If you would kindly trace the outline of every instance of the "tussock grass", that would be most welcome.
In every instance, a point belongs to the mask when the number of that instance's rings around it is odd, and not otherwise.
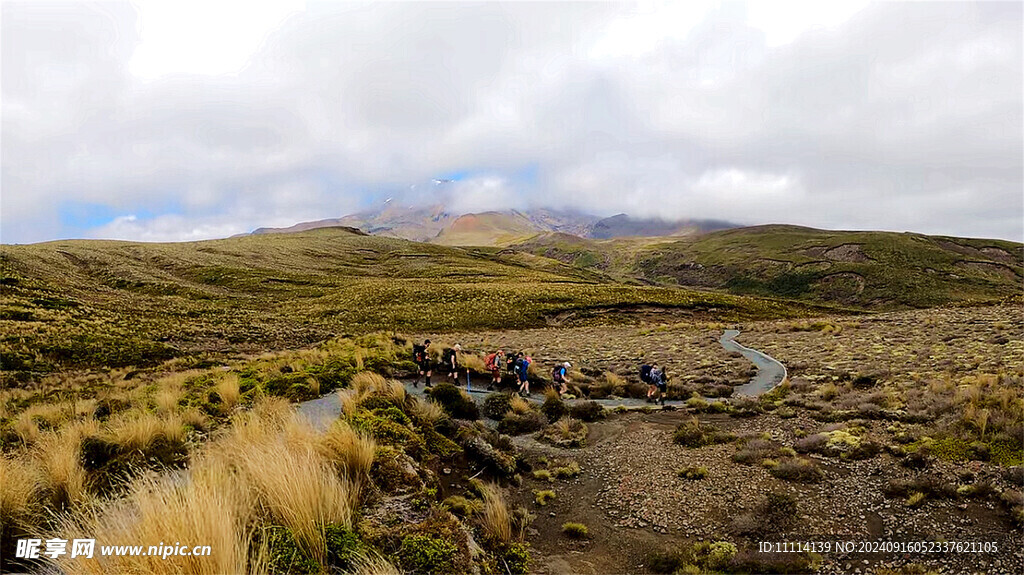
[[[44,480],[51,499],[51,504],[55,510],[63,510],[76,507],[89,500],[88,483],[88,476],[82,465],[80,453],[82,437],[99,434],[99,425],[94,421],[90,420],[78,423],[65,429],[61,432],[47,434],[39,443],[34,453],[44,474]]]
[[[511,411],[518,415],[525,415],[533,411],[533,408],[527,400],[518,395],[514,394],[511,396],[510,403]]]
[[[480,373],[486,372],[486,362],[482,357],[474,353],[464,351],[459,358],[460,364],[462,367],[468,369],[473,372]]]
[[[410,405],[410,410],[415,419],[422,425],[431,427],[440,420],[447,417],[447,415],[443,408],[435,402],[425,401],[418,398]]]
[[[568,537],[574,539],[585,539],[589,537],[589,529],[585,524],[572,522],[567,522],[562,525],[562,532]]]
[[[480,515],[481,526],[484,532],[492,541],[500,543],[508,543],[512,541],[512,517],[501,489],[496,485],[488,483],[483,490],[483,509]]]
[[[244,452],[235,454],[234,460],[250,481],[262,503],[274,518],[290,529],[298,543],[321,563],[325,557],[325,526],[330,525],[351,526],[352,516],[357,507],[359,491],[357,485],[346,478],[339,478],[327,462],[310,448],[302,449],[290,446],[284,440],[253,446]]]
[[[39,504],[41,493],[44,488],[44,477],[38,468],[27,459],[2,456],[0,460],[0,509],[0,543],[18,535],[31,536],[37,533],[44,511]]]
[[[317,443],[318,452],[329,461],[338,467],[341,472],[352,481],[360,485],[369,480],[369,473],[373,463],[376,443],[373,439],[352,429],[350,425],[343,420],[336,420]]]
[[[215,389],[222,401],[221,406],[223,412],[228,413],[237,405],[240,399],[240,384],[238,375],[234,373],[228,373],[217,382]]]
[[[180,387],[176,386],[167,386],[159,389],[154,393],[153,402],[158,413],[165,414],[172,413],[177,410],[180,401],[182,397],[182,391]]]
[[[266,573],[268,568],[258,552],[252,551],[255,502],[246,482],[227,466],[215,461],[204,461],[184,484],[172,477],[147,477],[136,480],[126,498],[63,522],[58,531],[59,537],[70,538],[86,533],[107,545],[156,545],[160,542],[177,542],[210,545],[213,552],[208,556],[177,556],[164,559],[158,556],[103,556],[97,552],[92,559],[60,557],[57,563],[69,572],[101,575],[108,573],[142,573],[156,575],[176,573],[211,575],[226,573]]]
[[[112,419],[107,429],[107,434],[111,440],[125,450],[136,450],[143,451],[155,441],[162,438],[173,444],[181,444],[185,442],[185,430],[181,416],[174,414],[166,414],[162,415],[141,411],[132,411],[116,417]]]

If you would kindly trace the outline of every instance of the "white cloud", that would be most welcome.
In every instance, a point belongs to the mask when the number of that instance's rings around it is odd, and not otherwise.
[[[577,207],[592,211],[731,219],[746,223],[785,221],[818,226],[901,229],[938,233],[1021,238],[1023,150],[1020,3],[761,3],[713,5],[704,3],[437,4],[433,3],[138,4],[50,4],[5,2],[2,6],[2,209],[4,241],[33,241],[80,234],[188,239],[230,230],[337,216],[441,174],[464,171],[479,174],[460,183],[459,201],[473,210],[518,205]],[[60,209],[67,204],[104,205],[111,214],[137,214],[135,221],[67,222]],[[537,173],[529,182],[516,176],[528,166]]]

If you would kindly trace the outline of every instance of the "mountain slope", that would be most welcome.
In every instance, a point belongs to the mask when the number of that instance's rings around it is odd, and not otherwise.
[[[336,334],[386,330],[442,331],[489,328],[516,329],[560,323],[621,322],[638,312],[658,311],[663,318],[710,317],[725,319],[805,315],[813,311],[806,306],[713,293],[618,284],[605,275],[527,253],[489,248],[455,248],[370,235],[348,228],[324,228],[304,232],[260,235],[209,241],[167,244],[80,240],[0,247],[0,356],[7,373],[48,371],[70,366],[126,366],[148,364],[185,353],[247,353],[305,345]]]
[[[726,230],[684,238],[591,240],[556,234],[539,235],[514,247],[621,278],[632,277],[655,283],[724,289],[737,294],[768,295],[880,309],[933,306],[963,300],[990,300],[1021,294],[1024,277],[1024,251],[1021,244],[1007,241],[956,238],[907,233],[826,231],[794,226],[771,225]]]
[[[487,212],[478,214],[468,214],[457,217],[448,227],[443,229],[431,241],[436,244],[455,246],[501,246],[522,241],[543,232],[543,230],[537,227],[527,218],[517,212],[510,213]]]
[[[403,205],[396,201],[389,200],[380,207],[342,217],[299,223],[285,228],[257,228],[251,235],[300,232],[325,227],[344,226],[356,228],[371,234],[448,245],[502,245],[523,240],[538,233],[547,232],[566,233],[582,237],[611,238],[627,236],[645,237],[675,235],[689,235],[737,226],[716,220],[678,220],[636,219],[624,214],[603,218],[571,210],[556,210],[543,208],[468,213],[450,210],[443,203],[427,206]]]
[[[670,220],[634,218],[623,213],[597,221],[586,236],[598,239],[608,239],[622,237],[647,237],[689,235],[719,230],[739,227],[734,224],[716,220]]]

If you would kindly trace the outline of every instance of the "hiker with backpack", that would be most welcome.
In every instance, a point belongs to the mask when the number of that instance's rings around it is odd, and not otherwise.
[[[646,400],[649,404],[653,401],[652,398],[657,388],[652,378],[653,366],[645,363],[640,366],[639,375],[640,381],[648,386]]]
[[[505,358],[506,369],[506,373],[512,376],[514,380],[517,379],[516,363],[518,358],[520,354],[510,353]]]
[[[570,362],[567,361],[563,363],[556,365],[552,373],[552,378],[559,396],[563,395],[567,392],[569,380],[567,376],[568,370],[571,366]]]
[[[494,390],[501,382],[501,368],[505,361],[504,351],[499,349],[495,352],[490,354],[486,357],[485,365],[486,369],[490,371],[492,376],[492,380],[487,389],[490,390]]]
[[[654,364],[651,370],[650,375],[651,384],[657,389],[659,399],[654,402],[660,401],[660,405],[664,405],[667,391],[667,377],[663,368],[661,368],[658,364]]]
[[[455,384],[458,384],[458,371],[459,367],[458,360],[458,354],[461,350],[460,344],[456,344],[451,348],[445,348],[442,355],[442,360],[448,373],[448,377],[452,379]]]
[[[425,339],[423,345],[413,344],[413,360],[418,368],[418,375],[413,384],[415,388],[418,388],[420,377],[425,376],[425,388],[431,388],[431,372],[430,358],[428,349],[431,343],[430,339]]]
[[[520,384],[519,393],[521,396],[526,397],[530,395],[528,375],[528,370],[532,359],[521,352],[518,355],[515,366],[515,370]]]

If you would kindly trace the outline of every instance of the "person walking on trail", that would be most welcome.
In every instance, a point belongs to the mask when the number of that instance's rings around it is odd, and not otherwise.
[[[515,379],[517,376],[516,363],[521,354],[518,354],[510,352],[505,359],[506,369],[506,373],[513,376]]]
[[[505,359],[503,350],[498,349],[496,352],[489,354],[486,358],[485,366],[491,373],[492,379],[487,389],[490,390],[494,390],[501,382],[501,369]]]
[[[656,388],[651,377],[651,373],[653,368],[652,365],[644,363],[640,367],[639,377],[642,383],[648,385],[646,400],[648,403],[652,402],[652,398]]]
[[[447,348],[443,351],[442,358],[449,377],[457,386],[458,383],[458,371],[459,367],[458,360],[458,354],[461,350],[460,344],[456,344],[451,348]]]
[[[529,367],[532,362],[532,358],[528,356],[525,356],[520,352],[519,356],[516,363],[516,371],[519,381],[519,392],[521,396],[525,397],[530,395],[528,373]]]
[[[567,361],[554,367],[552,374],[552,378],[557,391],[560,396],[565,394],[567,392],[569,380],[568,377],[568,369],[571,368],[571,363]]]
[[[664,405],[666,392],[667,392],[667,378],[663,368],[656,364],[654,364],[650,373],[651,383],[657,388],[658,397],[655,403],[660,401],[660,405]]]
[[[431,371],[430,358],[428,349],[431,343],[430,339],[425,339],[422,345],[416,344],[413,345],[413,360],[418,368],[418,374],[416,379],[413,384],[417,389],[421,377],[425,377],[425,388],[431,388]]]

